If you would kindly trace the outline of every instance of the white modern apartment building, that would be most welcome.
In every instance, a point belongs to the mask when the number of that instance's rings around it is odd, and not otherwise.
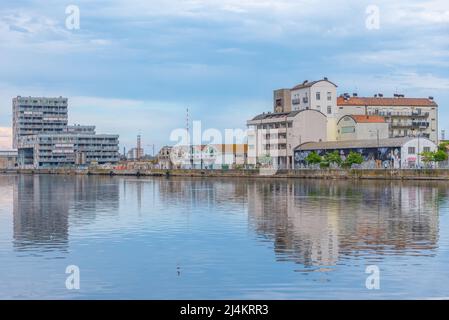
[[[57,98],[35,97],[18,97],[12,99],[13,120],[13,145],[18,150],[17,161],[19,168],[31,168],[35,169],[46,168],[54,168],[76,166],[84,166],[92,164],[110,164],[119,162],[118,135],[98,135],[95,131],[95,126],[68,125],[68,99],[61,97]]]
[[[308,142],[327,141],[327,117],[322,112],[312,109],[304,109],[285,113],[263,113],[248,121],[247,120],[248,132],[248,164],[254,166],[258,165],[262,166],[266,165],[278,169],[287,169],[292,168],[293,164],[294,148],[303,143]]]
[[[378,94],[373,97],[359,97],[355,95],[351,96],[344,94],[338,98],[337,102],[338,108],[338,114],[340,117],[348,115],[375,115],[384,117],[389,126],[389,137],[422,137],[427,138],[438,144],[438,106],[433,97],[425,98],[407,98],[402,95],[397,95],[389,98],[385,97],[381,94]]]
[[[60,133],[68,126],[68,99],[61,97],[57,98],[39,97],[23,97],[19,96],[12,99],[13,125],[13,147],[17,149],[18,143],[18,139],[21,137],[34,135],[42,133]]]

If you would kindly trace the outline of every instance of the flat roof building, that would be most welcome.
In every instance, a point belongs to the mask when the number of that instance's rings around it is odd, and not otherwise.
[[[0,169],[4,170],[5,169],[12,169],[16,167],[17,161],[17,150],[0,150]]]
[[[17,163],[20,168],[52,168],[78,166],[86,166],[90,164],[111,164],[119,162],[118,135],[96,134],[95,126],[77,125],[68,125],[68,98],[22,97],[18,96],[12,100],[13,110],[13,143],[18,150]]]

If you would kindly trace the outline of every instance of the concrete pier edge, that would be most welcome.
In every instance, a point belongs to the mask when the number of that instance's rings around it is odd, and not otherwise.
[[[123,170],[101,169],[15,169],[11,170],[0,170],[0,174],[36,174],[69,175],[135,176],[136,177],[193,177],[216,178],[289,178],[312,179],[362,179],[385,180],[449,180],[449,169],[403,169],[399,170],[389,169],[322,169],[280,170],[272,175],[261,174],[258,170],[165,170],[158,169],[146,170]]]

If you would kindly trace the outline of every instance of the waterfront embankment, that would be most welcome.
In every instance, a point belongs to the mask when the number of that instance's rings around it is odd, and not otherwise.
[[[0,174],[43,174],[66,175],[97,175],[120,176],[152,176],[175,177],[209,177],[220,178],[224,177],[243,178],[289,178],[312,179],[365,179],[388,180],[449,180],[449,169],[404,169],[400,170],[380,169],[315,169],[266,171],[254,170],[179,170],[181,169],[169,170],[154,169],[148,170],[119,170],[92,168],[83,170],[73,169],[41,169],[37,170],[27,169],[1,170]]]

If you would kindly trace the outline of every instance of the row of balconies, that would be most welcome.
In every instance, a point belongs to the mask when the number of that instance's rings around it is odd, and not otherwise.
[[[391,112],[381,111],[377,112],[369,111],[368,114],[371,115],[377,115],[387,117],[427,117],[431,114],[428,112]]]
[[[425,129],[429,127],[431,125],[427,122],[393,122],[389,124],[391,124],[391,127],[396,128],[408,128],[406,127],[420,128]]]

